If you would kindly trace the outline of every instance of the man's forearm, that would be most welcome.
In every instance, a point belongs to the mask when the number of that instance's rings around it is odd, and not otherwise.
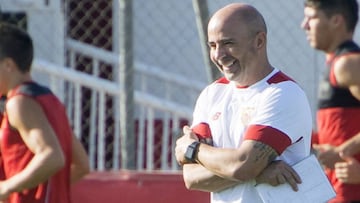
[[[214,174],[199,164],[185,164],[183,167],[183,174],[186,187],[191,190],[197,190],[209,192],[218,192],[226,189],[241,183],[240,181],[237,181],[225,179]]]
[[[358,133],[358,134],[348,140],[339,146],[339,151],[342,152],[347,156],[352,156],[358,153],[360,153],[360,133]]]

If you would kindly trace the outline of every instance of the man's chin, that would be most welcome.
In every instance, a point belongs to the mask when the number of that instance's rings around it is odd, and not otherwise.
[[[232,73],[225,73],[224,76],[228,81],[236,81],[236,78],[234,74]]]
[[[317,50],[322,50],[321,46],[318,46],[320,45],[315,42],[310,42],[312,41],[309,42],[311,47]]]

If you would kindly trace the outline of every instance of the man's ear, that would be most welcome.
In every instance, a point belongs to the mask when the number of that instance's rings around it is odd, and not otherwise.
[[[15,62],[12,58],[6,57],[8,58],[4,58],[3,60],[3,64],[6,68],[8,71],[13,71],[16,67],[17,69],[17,64]]]
[[[264,47],[266,44],[266,33],[264,32],[259,32],[256,36],[255,40],[255,44],[256,48],[259,48],[257,49]]]
[[[331,25],[333,28],[333,29],[337,30],[338,29],[342,26],[346,26],[345,20],[343,16],[339,14],[337,14],[333,15],[330,19]]]

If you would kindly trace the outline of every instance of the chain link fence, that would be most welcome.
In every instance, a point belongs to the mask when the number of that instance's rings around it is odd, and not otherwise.
[[[209,67],[206,54],[202,48],[202,33],[198,23],[198,17],[194,10],[195,4],[207,6],[209,15],[221,7],[235,1],[225,0],[210,1],[146,0],[125,1],[133,8],[130,17],[132,26],[128,31],[132,44],[132,58],[135,69],[131,71],[132,86],[126,87],[138,92],[149,94],[153,98],[161,99],[160,105],[167,106],[167,101],[177,105],[172,109],[179,110],[184,114],[168,114],[167,111],[151,110],[141,105],[141,98],[131,109],[127,109],[134,117],[134,129],[133,140],[125,151],[134,149],[134,154],[128,154],[134,167],[139,170],[148,169],[177,170],[178,167],[174,161],[173,154],[174,141],[181,131],[182,126],[191,122],[191,111],[201,90],[209,81]],[[41,5],[30,1],[0,0],[1,10],[1,20],[14,23],[28,30],[34,38],[36,57],[106,81],[119,81],[123,72],[119,69],[117,57],[123,42],[118,33],[122,27],[118,25],[122,1],[100,0],[43,0]],[[69,116],[79,137],[90,155],[93,170],[107,170],[123,168],[122,161],[124,152],[121,148],[122,137],[117,137],[113,134],[120,134],[122,118],[115,113],[119,111],[121,98],[110,94],[96,95],[91,87],[82,86],[77,90],[75,84],[61,80],[51,80],[52,76],[42,76],[43,72],[34,70],[34,76],[42,83],[50,83],[69,110]],[[322,65],[323,57],[309,47],[300,26],[303,15],[303,0],[292,1],[284,0],[273,1],[255,0],[242,1],[252,4],[263,14],[268,27],[268,51],[271,63],[291,76],[304,88],[315,111],[316,88],[318,73],[317,67]],[[98,133],[99,128],[104,129],[104,133]],[[140,119],[144,114],[148,116],[144,119]],[[77,109],[81,109],[81,114],[77,113]],[[74,102],[80,100],[79,105]],[[206,24],[207,19],[202,19]],[[102,108],[101,103],[106,104]],[[144,136],[138,136],[141,132]],[[80,95],[74,94],[79,91]]]

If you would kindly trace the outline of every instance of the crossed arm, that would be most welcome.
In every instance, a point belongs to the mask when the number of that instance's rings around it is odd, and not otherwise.
[[[287,182],[292,186],[294,190],[297,190],[297,183],[301,182],[300,178],[292,168],[283,162],[273,162],[277,155],[276,151],[269,146],[260,142],[248,140],[244,141],[240,147],[236,149],[229,149],[217,148],[204,144],[200,144],[197,156],[197,164],[189,164],[184,157],[184,154],[188,145],[197,140],[196,136],[192,133],[190,128],[186,126],[184,129],[184,136],[178,139],[176,149],[176,157],[178,161],[183,167],[183,174],[186,187],[190,189],[212,192],[217,192],[247,181],[255,179],[259,183],[266,182],[272,185],[277,185]]]

